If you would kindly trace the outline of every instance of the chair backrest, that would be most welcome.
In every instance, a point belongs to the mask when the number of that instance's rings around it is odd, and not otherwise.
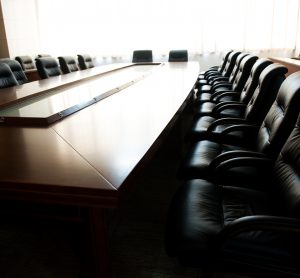
[[[55,58],[51,57],[46,57],[42,58],[37,58],[36,61],[36,66],[41,79],[45,79],[53,76],[57,76],[61,74],[61,72],[59,68],[59,66]]]
[[[280,202],[280,207],[285,209],[287,214],[292,217],[300,217],[300,159],[299,161],[300,153],[300,115],[296,125],[284,146],[281,151],[275,163],[274,170],[274,183],[272,188],[275,192]]]
[[[81,70],[87,69],[89,68],[93,68],[94,66],[94,64],[90,55],[86,54],[81,54],[77,55],[78,57],[78,63]]]
[[[295,125],[300,111],[300,72],[297,72],[287,77],[280,87],[277,96],[265,118],[263,121],[258,133],[257,140],[257,150],[265,153],[270,156],[275,158],[286,141],[291,132]]]
[[[247,104],[250,100],[254,92],[257,87],[260,75],[263,70],[272,63],[272,61],[264,58],[259,58],[255,63],[252,68],[249,76],[247,81],[242,90],[240,97],[240,102],[245,103]]]
[[[21,66],[24,71],[29,70],[35,69],[35,66],[33,61],[31,57],[29,56],[19,56],[15,57],[15,60],[19,62]]]
[[[243,88],[250,74],[252,68],[258,57],[253,55],[248,55],[244,57],[243,58],[240,63],[240,66],[238,67],[238,71],[234,80],[232,88],[235,92],[236,91],[240,92]]]
[[[74,57],[70,56],[60,56],[62,57],[58,57],[59,62],[60,66],[61,69],[64,74],[70,73],[76,71],[80,70],[79,69],[75,60]]]
[[[235,65],[235,64],[237,57],[237,56],[242,52],[234,51],[230,53],[227,60],[226,64],[222,73],[222,76],[229,77],[231,74]]]
[[[287,68],[277,63],[275,63],[268,66],[264,69],[260,75],[257,88],[255,90],[251,98],[246,107],[245,112],[245,119],[255,124],[260,125],[265,117],[275,99],[278,92],[279,88],[284,80],[287,72]]]
[[[3,63],[7,64],[10,68],[14,75],[18,83],[18,85],[21,85],[28,82],[28,80],[21,66],[18,61],[9,59],[6,59]]]
[[[146,62],[153,62],[153,59],[152,50],[136,50],[134,51],[133,52],[133,57],[132,61],[133,63]]]
[[[233,83],[236,77],[239,70],[239,69],[241,62],[243,59],[245,57],[250,54],[247,53],[241,53],[237,56],[234,67],[229,77],[229,82],[232,83]]]
[[[169,52],[169,56],[168,61],[171,62],[187,62],[188,60],[188,51],[186,50],[172,50]]]
[[[18,85],[18,83],[10,68],[7,64],[4,63],[0,63],[0,88],[5,88],[14,86]]]
[[[220,73],[223,73],[225,67],[229,56],[233,51],[232,50],[228,52],[227,52],[225,56],[224,56],[221,64],[218,70]]]

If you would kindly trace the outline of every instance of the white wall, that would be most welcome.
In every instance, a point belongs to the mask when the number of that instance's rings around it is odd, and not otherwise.
[[[9,56],[12,58],[19,55],[30,55],[34,57],[39,53],[39,37],[37,20],[36,9],[36,0],[1,0],[2,9],[5,29],[6,29],[7,42],[9,51]]]

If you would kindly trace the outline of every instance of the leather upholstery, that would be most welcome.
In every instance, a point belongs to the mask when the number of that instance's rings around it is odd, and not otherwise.
[[[28,82],[28,80],[25,74],[22,69],[21,65],[16,60],[12,60],[8,59],[3,62],[5,63],[9,66],[15,77],[18,83],[18,85],[21,85]]]
[[[133,52],[133,56],[132,61],[133,63],[146,62],[153,62],[153,59],[152,50],[136,50],[134,51]]]
[[[18,85],[18,83],[10,68],[7,64],[3,63],[0,63],[0,88],[5,88]]]
[[[220,66],[214,66],[205,71],[201,72],[200,73],[198,77],[199,80],[204,80],[206,79],[208,74],[213,73],[217,73],[222,74],[226,65],[227,61],[229,56],[232,51],[232,50],[228,52],[227,52],[224,57],[223,56],[222,62]],[[203,83],[206,84],[207,84],[207,82]]]
[[[222,108],[223,110],[227,109],[231,109],[235,106],[236,112],[235,117],[240,117],[244,119],[250,123],[257,125],[261,124],[269,109],[276,97],[279,88],[281,84],[285,78],[285,74],[288,70],[280,64],[275,63],[266,67],[261,73],[259,77],[258,84],[250,100],[247,105],[241,108],[241,104],[224,104]],[[196,140],[216,138],[220,130],[213,129],[208,132],[208,127],[217,119],[218,115],[216,113],[216,117],[206,116],[202,117],[195,122],[190,133],[190,137],[192,140]],[[235,140],[233,135],[231,140]],[[221,138],[224,140],[225,138]],[[239,140],[240,138],[236,139]]]
[[[185,178],[202,178],[211,179],[214,169],[212,166],[214,161],[219,155],[232,150],[253,150],[264,154],[271,158],[275,158],[286,141],[295,124],[300,111],[300,72],[291,75],[283,82],[276,99],[270,109],[262,123],[258,131],[254,145],[250,145],[246,148],[242,148],[206,140],[200,141],[194,145],[183,164],[181,171],[181,175]],[[243,138],[241,139],[245,141],[247,139]]]
[[[36,66],[41,79],[45,79],[50,77],[55,76],[61,75],[61,70],[60,72],[59,66],[55,58],[49,57],[46,57],[42,58],[37,58],[36,61]]]
[[[14,58],[19,62],[21,66],[24,71],[29,70],[35,69],[35,66],[33,61],[31,57],[29,56],[18,56]]]
[[[300,256],[300,243],[299,239],[300,225],[300,164],[299,160],[300,154],[300,116],[297,124],[268,175],[268,182],[259,189],[245,188],[241,182],[239,186],[226,186],[198,179],[192,180],[182,185],[177,191],[170,206],[165,229],[165,246],[167,253],[171,256],[177,256],[184,264],[204,268],[210,267],[223,269],[249,275],[254,274],[259,277],[290,277],[290,275],[300,276],[299,260]]]
[[[249,76],[252,68],[254,64],[257,59],[257,56],[251,55],[247,55],[242,58],[238,68],[237,67],[237,71],[235,79],[234,79],[232,84],[225,87],[222,86],[222,84],[217,88],[216,89],[214,94],[218,93],[219,96],[222,93],[229,92],[230,89],[232,93],[233,92],[240,92],[242,91]],[[205,102],[199,105],[196,109],[197,116],[212,115],[213,111],[213,109],[216,105],[216,101],[214,102]],[[206,95],[210,95],[208,94],[206,93]]]
[[[247,80],[240,94],[230,92],[230,91],[219,94],[215,97],[209,93],[202,93],[194,102],[202,104],[200,103],[209,102],[205,105],[207,106],[211,105],[211,108],[207,107],[208,111],[213,111],[216,105],[213,103],[218,102],[233,101],[238,100],[239,102],[247,104],[250,100],[258,84],[259,77],[261,73],[268,65],[272,64],[272,61],[264,58],[261,58],[256,61],[251,70],[250,75]],[[223,110],[220,116],[235,116],[240,115],[232,112],[227,113]]]
[[[74,58],[75,57],[69,56],[60,56],[62,57],[58,57],[59,62],[60,66],[61,69],[64,74],[70,73],[76,71],[80,70],[79,69]]]
[[[169,52],[169,56],[168,61],[171,62],[187,62],[188,60],[188,51],[186,50],[172,50]]]
[[[90,55],[86,54],[82,54],[84,55],[77,55],[78,57],[78,63],[81,70],[87,69],[89,68],[93,68],[94,66],[94,64]]]

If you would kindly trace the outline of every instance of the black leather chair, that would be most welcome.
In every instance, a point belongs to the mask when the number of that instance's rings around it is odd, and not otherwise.
[[[46,79],[53,76],[57,76],[61,75],[61,71],[57,62],[55,58],[51,57],[46,57],[42,58],[37,58],[36,61],[36,67],[40,76],[41,79]]]
[[[7,60],[3,60],[3,63],[7,64],[10,68],[14,75],[18,83],[18,85],[21,85],[28,82],[28,80],[21,66],[16,60],[6,59]]]
[[[79,69],[74,58],[75,57],[69,56],[60,56],[62,57],[58,57],[59,62],[60,66],[61,69],[64,74],[70,73],[76,71],[80,70]]]
[[[29,56],[19,56],[15,57],[15,61],[16,59],[20,64],[22,68],[25,72],[27,70],[31,70],[35,69],[35,66],[33,61],[31,57]]]
[[[202,103],[204,98],[201,93],[198,102],[196,99],[196,105],[195,109],[197,114],[197,116],[212,115],[214,108],[217,102],[215,98],[224,93],[229,91],[232,92],[241,93],[247,81],[253,66],[256,61],[259,57],[252,55],[248,55],[243,57],[237,70],[237,73],[234,80],[232,82],[219,82],[219,86],[216,82],[215,87],[215,91],[211,97],[212,101],[210,102],[206,102]],[[222,102],[222,99],[219,99],[218,102]],[[207,95],[210,93],[204,93]],[[200,105],[198,104],[200,101]]]
[[[186,50],[172,50],[169,52],[169,56],[168,61],[171,62],[187,62],[188,60],[188,51]]]
[[[149,63],[153,62],[153,59],[152,50],[136,50],[134,51],[133,52],[133,57],[132,62],[135,63],[145,63],[149,62]]]
[[[188,137],[192,140],[211,139],[218,140],[220,135],[224,143],[224,140],[230,137],[229,143],[240,141],[241,137],[237,136],[233,133],[229,135],[227,134],[227,130],[230,126],[244,123],[245,124],[251,124],[259,126],[263,120],[275,98],[279,88],[284,79],[288,69],[279,64],[275,63],[266,67],[260,74],[258,84],[249,102],[248,103],[232,102],[223,104],[214,111],[214,117],[210,116],[203,116],[196,120],[189,133]],[[226,111],[230,110],[230,115],[234,115],[234,118],[229,118],[223,119],[221,115],[228,113]],[[221,135],[226,133],[226,136]]]
[[[225,54],[223,58],[220,66],[213,66],[208,69],[208,70],[200,72],[198,79],[206,79],[206,78],[209,73],[218,72],[219,72],[221,75],[225,67],[229,56],[232,51],[232,50]]]
[[[260,158],[262,153],[266,156],[275,159],[294,126],[300,111],[300,71],[289,76],[282,84],[280,88],[276,99],[273,103],[256,134],[255,128],[252,137],[247,134],[248,138],[241,138],[241,141],[249,142],[243,147],[205,140],[199,142],[195,144],[184,163],[181,170],[181,175],[185,178],[199,178],[212,179],[214,170],[217,164],[227,159],[232,159],[240,155],[251,157],[258,155]],[[231,126],[231,131],[245,130],[247,127],[250,131],[254,127],[250,125]],[[250,137],[254,139],[250,141]],[[232,151],[236,152],[230,153]]]
[[[9,66],[5,63],[0,63],[0,88],[5,88],[14,86],[18,85],[18,83],[14,75]]]
[[[89,68],[93,68],[94,66],[94,64],[90,55],[86,54],[82,54],[77,55],[78,57],[78,63],[81,70],[87,69]]]
[[[272,61],[264,58],[261,58],[256,61],[251,70],[250,75],[247,80],[245,85],[242,90],[242,93],[240,94],[237,92],[228,91],[220,93],[202,93],[196,100],[195,98],[196,103],[212,102],[215,103],[227,101],[232,101],[241,99],[245,99],[246,100],[240,102],[248,103],[258,84],[259,77],[261,73],[268,65],[272,64]]]
[[[210,72],[209,73],[205,75],[205,79],[200,78],[197,82],[196,84],[197,94],[200,94],[201,92],[201,87],[207,84],[208,84],[214,80],[214,78],[221,77],[221,76],[229,78],[229,77],[234,69],[238,55],[242,52],[234,51],[229,54],[229,55],[223,71],[221,72],[216,71]]]
[[[168,255],[179,259],[182,264],[200,268],[204,271],[202,277],[212,277],[213,271],[231,272],[254,277],[300,277],[300,271],[299,263],[300,255],[300,170],[299,158],[300,154],[300,117],[298,123],[281,151],[274,165],[271,160],[262,163],[257,158],[257,164],[270,166],[270,170],[265,173],[268,181],[258,189],[254,187],[244,188],[243,183],[233,186],[229,185],[225,186],[221,183],[214,183],[200,179],[191,180],[181,186],[177,191],[171,203],[165,229],[165,247]]]

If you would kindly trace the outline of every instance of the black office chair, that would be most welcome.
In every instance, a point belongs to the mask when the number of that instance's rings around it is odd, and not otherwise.
[[[79,69],[74,58],[75,57],[69,56],[60,56],[62,57],[58,57],[59,62],[61,70],[65,74],[73,72],[80,70]]]
[[[4,61],[3,59],[3,63],[7,64],[10,68],[14,75],[18,83],[18,85],[21,85],[28,82],[28,80],[21,66],[18,61],[9,59],[5,59]]]
[[[223,71],[225,67],[229,56],[232,51],[232,50],[228,52],[227,52],[224,56],[220,65],[221,66],[213,66],[208,69],[208,70],[200,72],[198,79],[206,79],[206,76],[210,73],[217,72],[221,74],[222,74]]]
[[[16,59],[20,64],[22,68],[24,71],[29,70],[35,69],[36,68],[32,59],[30,56],[19,56],[15,57],[15,61]]]
[[[149,63],[153,62],[153,59],[152,50],[136,50],[134,51],[133,52],[133,57],[132,62],[135,63]]]
[[[232,272],[244,275],[258,277],[300,277],[299,263],[300,255],[300,166],[299,162],[300,152],[300,117],[298,123],[281,151],[274,165],[272,160],[255,158],[256,164],[269,169],[265,172],[267,182],[261,184],[261,188],[256,188],[254,182],[252,187],[245,188],[242,181],[239,185],[225,185],[221,182],[215,183],[200,179],[195,179],[183,184],[177,191],[170,206],[165,229],[165,247],[168,255],[179,259],[182,264],[203,269],[203,278],[212,277],[213,271]],[[237,161],[236,166],[244,160]],[[213,174],[219,176],[218,170]],[[259,177],[256,182],[260,183]]]
[[[169,52],[169,56],[168,61],[171,62],[187,62],[188,60],[188,51],[186,50],[172,50]]]
[[[253,129],[253,133],[252,140],[242,147],[238,146],[225,144],[220,139],[219,143],[211,141],[205,140],[198,142],[192,149],[188,157],[182,170],[182,175],[186,178],[200,178],[210,179],[214,177],[213,173],[216,163],[220,163],[224,158],[231,159],[238,155],[249,156],[255,156],[257,152],[262,153],[270,158],[275,159],[290,133],[295,125],[298,116],[300,112],[300,72],[296,72],[288,77],[282,84],[280,88],[277,96],[266,116],[257,131],[257,127],[245,124],[230,126],[233,132],[240,130]],[[240,138],[245,142],[249,138]],[[231,150],[236,152],[230,154]],[[264,172],[263,167],[260,171]],[[252,177],[250,176],[248,180]]]
[[[14,86],[18,85],[18,82],[15,77],[9,66],[5,63],[0,63],[0,88],[5,88]]]
[[[78,63],[81,70],[92,68],[94,67],[94,64],[90,55],[86,54],[82,54],[77,55],[78,57]]]
[[[222,104],[214,110],[214,116],[204,116],[197,119],[194,123],[189,133],[190,139],[195,141],[205,139],[219,140],[221,137],[223,141],[228,139],[227,143],[235,143],[240,142],[242,138],[235,133],[227,133],[226,129],[233,125],[237,125],[243,123],[245,124],[260,125],[276,97],[276,95],[281,84],[285,78],[285,75],[288,69],[279,64],[275,63],[266,67],[260,74],[258,84],[250,99],[247,103],[231,102]],[[231,117],[223,118],[221,117],[228,112],[230,113]],[[247,137],[243,139],[246,142]]]
[[[46,57],[42,58],[37,58],[36,61],[36,67],[40,76],[41,79],[46,79],[53,76],[57,76],[61,75],[61,71],[57,62],[55,58],[49,57]]]
[[[213,109],[216,105],[217,101],[216,102],[215,98],[226,92],[232,92],[241,93],[247,81],[253,66],[258,58],[257,56],[252,55],[248,55],[243,57],[239,65],[235,79],[230,82],[224,81],[225,82],[220,81],[214,84],[215,88],[214,92],[211,97],[210,96],[211,101],[207,101],[203,103],[203,99],[210,93],[203,93],[196,99],[195,104],[195,111],[197,114],[197,116],[212,115],[213,113]],[[218,102],[223,102],[220,99]]]

